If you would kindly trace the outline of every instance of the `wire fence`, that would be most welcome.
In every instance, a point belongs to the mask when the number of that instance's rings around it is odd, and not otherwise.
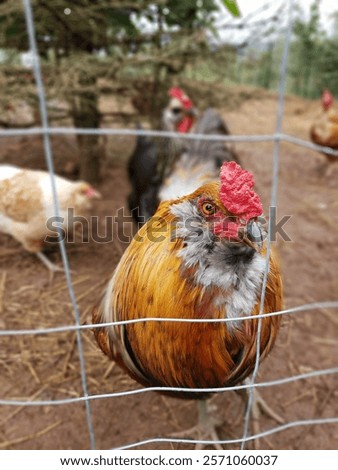
[[[253,393],[254,389],[283,385],[302,380],[310,380],[317,377],[338,374],[338,367],[318,370],[265,382],[256,382],[260,364],[260,335],[262,318],[277,315],[293,315],[312,310],[323,309],[338,309],[338,301],[309,303],[277,312],[263,313],[263,307],[269,269],[269,257],[272,239],[268,235],[266,262],[262,288],[262,300],[259,315],[234,318],[208,319],[147,318],[94,325],[81,325],[79,308],[74,290],[65,243],[60,232],[59,237],[60,249],[65,272],[68,291],[74,315],[74,324],[50,328],[0,330],[0,337],[56,334],[72,331],[76,333],[76,339],[79,356],[82,388],[82,396],[55,400],[28,400],[0,399],[0,406],[59,406],[77,403],[84,403],[91,449],[96,449],[95,434],[92,421],[91,404],[93,400],[131,396],[156,391],[169,392],[206,392],[221,393],[236,390],[247,389],[250,393],[244,421],[242,438],[216,441],[159,437],[126,444],[118,449],[128,449],[148,444],[163,443],[169,442],[173,443],[208,444],[216,443],[229,445],[240,444],[243,450],[248,442],[296,427],[338,423],[338,417],[292,421],[272,428],[258,434],[249,434],[250,415],[253,404]],[[86,366],[81,335],[82,331],[103,326],[122,325],[147,321],[186,322],[220,322],[241,321],[258,318],[257,352],[254,371],[249,383],[227,388],[190,389],[167,387],[148,387],[120,392],[93,395],[89,393]],[[28,35],[35,79],[38,95],[42,127],[37,128],[0,130],[0,136],[42,135],[46,162],[50,177],[50,182],[53,194],[54,212],[57,217],[60,211],[56,187],[52,148],[50,140],[50,135],[83,134],[116,135],[141,135],[211,140],[230,142],[274,142],[271,199],[271,206],[277,206],[277,191],[278,187],[280,142],[286,142],[314,150],[320,150],[338,157],[338,151],[316,145],[293,136],[282,133],[285,88],[289,47],[293,28],[292,14],[295,0],[289,0],[288,5],[289,20],[285,38],[284,49],[280,69],[280,79],[277,118],[275,133],[271,135],[222,136],[216,135],[181,134],[159,131],[147,131],[127,129],[78,129],[49,126],[46,97],[42,78],[39,53],[38,52],[31,0],[23,0]]]

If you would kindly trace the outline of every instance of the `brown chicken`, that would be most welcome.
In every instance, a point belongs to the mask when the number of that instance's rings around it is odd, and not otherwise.
[[[123,255],[106,289],[102,302],[93,312],[93,323],[99,323],[138,319],[147,317],[185,319],[233,319],[259,314],[262,281],[265,265],[266,244],[264,240],[264,231],[258,219],[263,210],[258,195],[252,190],[254,183],[251,173],[245,171],[235,162],[225,162],[222,167],[220,180],[205,184],[193,192],[178,199],[161,202],[156,213],[140,230]],[[96,339],[102,351],[117,363],[142,385],[193,388],[215,388],[231,386],[243,381],[252,373],[255,363],[258,320],[254,319],[243,320],[237,319],[230,322],[188,322],[151,321],[94,329]],[[278,262],[272,251],[263,312],[274,312],[282,309],[282,284]],[[260,342],[261,359],[265,358],[274,344],[280,326],[280,315],[263,318]],[[201,401],[198,438],[218,439],[212,421],[206,419],[205,406]],[[197,399],[206,398],[202,393],[182,392],[177,396]]]
[[[310,135],[311,139],[315,144],[332,148],[338,150],[338,111],[333,108],[333,97],[328,90],[324,90],[321,101],[323,110],[312,125],[310,131]],[[338,163],[338,157],[329,154],[325,152],[323,152],[327,159],[327,163],[331,163],[337,161]]]

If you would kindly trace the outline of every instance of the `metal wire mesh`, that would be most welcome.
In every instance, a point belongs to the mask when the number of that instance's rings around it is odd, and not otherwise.
[[[338,417],[292,421],[282,425],[274,427],[256,435],[249,435],[250,412],[252,407],[254,389],[282,385],[301,380],[308,380],[326,375],[338,374],[338,367],[319,370],[265,382],[256,382],[260,361],[260,326],[258,330],[256,364],[250,383],[232,387],[212,389],[188,389],[169,387],[150,387],[106,394],[91,395],[89,391],[81,335],[82,331],[103,326],[120,325],[147,321],[196,322],[218,322],[241,321],[258,317],[260,325],[262,317],[278,315],[300,314],[305,311],[323,308],[338,309],[338,301],[305,304],[278,312],[263,314],[264,299],[269,267],[269,257],[271,240],[268,236],[266,263],[262,292],[261,310],[259,315],[228,319],[206,319],[148,318],[95,325],[80,325],[80,314],[73,287],[71,273],[64,241],[60,236],[60,249],[65,271],[68,291],[74,314],[74,324],[42,329],[0,330],[0,336],[36,335],[55,334],[70,331],[75,331],[80,363],[81,380],[83,395],[79,397],[54,400],[24,400],[0,399],[0,405],[25,406],[59,406],[84,402],[91,449],[95,449],[95,436],[91,414],[91,401],[95,400],[147,393],[151,391],[204,392],[222,393],[235,390],[246,389],[250,390],[248,405],[245,415],[242,438],[216,441],[167,438],[160,437],[126,444],[119,449],[128,449],[148,444],[168,442],[202,444],[217,442],[221,444],[241,444],[242,450],[247,442],[295,427],[338,423]],[[0,130],[0,136],[42,135],[46,162],[50,175],[55,215],[59,215],[59,206],[56,188],[53,158],[50,140],[50,135],[83,134],[116,135],[141,135],[175,137],[176,133],[169,132],[122,129],[78,129],[49,126],[45,91],[42,79],[39,54],[37,47],[31,0],[23,0],[28,35],[33,62],[33,68],[38,94],[42,126],[38,128]],[[314,150],[321,150],[338,157],[338,152],[326,147],[321,147],[282,132],[283,110],[289,45],[292,33],[292,11],[295,0],[289,0],[289,25],[286,32],[284,49],[280,71],[280,80],[277,119],[275,133],[271,135],[241,135],[231,136],[184,134],[179,134],[179,138],[213,140],[231,142],[274,142],[272,186],[271,193],[271,206],[277,206],[277,196],[279,165],[279,150],[281,142],[287,142]]]
[[[50,177],[53,198],[54,214],[58,218],[60,211],[58,197],[56,186],[52,149],[48,132],[49,127],[47,106],[44,87],[41,73],[40,60],[37,47],[32,8],[30,0],[24,0],[24,6],[26,23],[30,48],[32,54],[33,64],[33,70],[36,83],[39,101],[39,107],[42,125],[42,131],[46,162]],[[65,244],[60,230],[58,234],[61,255],[64,267],[69,296],[73,307],[75,322],[76,326],[80,324],[80,315],[72,284],[71,275]],[[81,379],[84,396],[88,396],[88,390],[85,363],[82,344],[82,339],[79,331],[77,329],[76,336],[80,361]],[[90,437],[91,448],[95,449],[95,440],[91,417],[90,403],[86,400],[85,404],[88,429]]]

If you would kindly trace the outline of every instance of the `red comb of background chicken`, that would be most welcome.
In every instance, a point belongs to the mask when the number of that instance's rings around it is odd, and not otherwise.
[[[322,99],[321,97],[323,109],[326,110],[330,108],[333,102],[333,97],[329,90],[327,89],[325,89],[322,94]]]
[[[182,104],[185,109],[192,109],[193,105],[192,101],[189,98],[183,91],[181,88],[177,87],[171,87],[169,91],[169,95],[170,97],[178,99]]]
[[[242,169],[236,162],[232,161],[233,162],[225,162],[222,166],[220,174],[220,198],[225,208],[229,210],[233,214],[247,221],[262,214],[263,208],[259,196],[253,191],[254,181],[252,173]]]

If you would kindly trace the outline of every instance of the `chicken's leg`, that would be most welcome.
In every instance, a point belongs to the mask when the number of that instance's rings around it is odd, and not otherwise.
[[[217,434],[216,427],[217,425],[222,424],[211,416],[208,411],[208,405],[207,400],[198,400],[198,424],[187,430],[180,432],[171,434],[172,437],[179,438],[189,437],[193,439],[202,440],[219,441],[220,439]],[[217,442],[213,443],[207,444],[196,444],[195,450],[202,449],[207,445],[211,445],[219,450],[224,450],[222,446]]]
[[[48,269],[50,271],[51,279],[50,279],[51,281],[55,272],[64,272],[64,269],[61,267],[53,263],[41,252],[37,252],[36,254],[37,256]]]
[[[252,424],[253,428],[253,433],[256,435],[260,434],[260,427],[259,423],[262,413],[269,417],[275,421],[280,424],[284,424],[284,419],[280,416],[268,405],[259,392],[257,388],[253,388],[253,401],[251,411]],[[250,389],[246,389],[246,394],[247,398],[249,397]],[[259,447],[255,440],[254,446],[257,451]],[[245,385],[250,383],[249,379],[244,380]]]

